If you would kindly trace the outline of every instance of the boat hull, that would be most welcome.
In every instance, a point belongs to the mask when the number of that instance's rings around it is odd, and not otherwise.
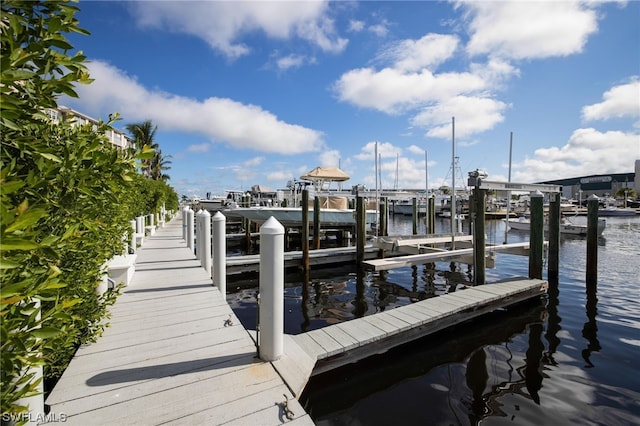
[[[302,225],[302,208],[272,207],[250,207],[248,208],[232,208],[221,211],[225,216],[245,218],[260,224],[273,217],[285,227],[297,227]],[[333,226],[337,227],[352,226],[356,226],[356,219],[355,210],[351,209],[321,209],[319,219],[322,226]],[[373,210],[367,210],[365,222],[369,224],[376,222],[377,212]],[[313,222],[313,209],[309,209],[309,220]]]
[[[564,222],[560,224],[560,234],[581,235],[587,235],[587,226],[580,224],[574,224],[570,222]],[[522,231],[530,231],[530,221],[527,219],[518,219],[520,220],[508,221],[504,220],[511,230],[512,229]],[[602,234],[606,226],[606,221],[603,219],[599,219],[597,231],[598,235]],[[546,233],[548,230],[548,224],[546,222],[543,227]]]

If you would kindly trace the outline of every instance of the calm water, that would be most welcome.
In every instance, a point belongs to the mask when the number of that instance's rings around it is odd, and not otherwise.
[[[640,217],[607,219],[607,226],[598,244],[598,278],[595,287],[585,284],[586,240],[582,237],[561,236],[559,292],[542,301],[536,300],[506,311],[501,311],[395,349],[387,353],[311,379],[300,400],[318,425],[456,425],[477,424],[558,425],[640,425]],[[313,271],[308,278],[297,274],[288,275],[285,293],[285,332],[294,334],[454,291],[462,291],[474,279],[467,265],[438,263],[434,270],[422,266],[361,275],[348,268]],[[258,280],[228,283],[228,288],[238,287],[237,293],[228,295],[228,300],[245,326],[255,328],[255,295]],[[497,254],[496,268],[487,270],[487,282],[512,276],[527,276],[527,257]],[[486,227],[488,242],[504,242],[504,226],[501,221],[490,221]],[[410,220],[396,217],[390,223],[391,234],[411,234]],[[525,232],[509,231],[508,242],[526,241],[529,237]],[[437,222],[443,232],[448,230],[448,221]]]

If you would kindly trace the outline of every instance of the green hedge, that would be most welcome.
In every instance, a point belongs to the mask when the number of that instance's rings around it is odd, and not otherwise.
[[[27,409],[16,405],[16,400],[34,393],[38,383],[28,371],[31,366],[43,365],[46,378],[53,382],[64,370],[79,345],[97,339],[106,325],[107,307],[114,302],[118,292],[108,292],[101,296],[96,291],[106,261],[124,250],[123,238],[129,230],[129,221],[136,216],[158,212],[163,203],[170,209],[176,209],[178,204],[176,192],[164,182],[152,182],[137,173],[139,162],[132,153],[119,150],[105,140],[104,131],[113,123],[103,123],[95,130],[90,126],[73,126],[68,123],[51,123],[46,116],[46,108],[56,107],[59,94],[75,95],[74,83],[90,83],[82,54],[68,55],[70,48],[63,34],[71,31],[83,33],[74,17],[77,9],[66,1],[18,1],[2,1],[2,53],[0,181],[0,276],[2,283],[0,294],[1,342],[1,413],[17,413]]]

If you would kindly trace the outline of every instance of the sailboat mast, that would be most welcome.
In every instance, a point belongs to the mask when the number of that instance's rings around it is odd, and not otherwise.
[[[455,190],[456,186],[455,175],[455,117],[452,117],[452,156],[451,160],[452,180],[451,208],[451,223],[452,245],[452,249],[455,249],[455,223],[457,214],[456,213],[457,206],[456,205],[456,199]]]
[[[510,208],[511,198],[511,192],[509,189],[507,192],[506,221],[505,224],[504,243],[505,245],[508,241],[507,234],[509,227]],[[508,178],[508,182],[511,182],[511,174],[512,156],[512,152],[513,132],[510,132],[510,138],[509,159]]]

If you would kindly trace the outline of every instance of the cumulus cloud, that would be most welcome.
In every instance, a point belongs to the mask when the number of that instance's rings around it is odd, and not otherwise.
[[[628,117],[635,118],[640,118],[640,79],[635,77],[628,83],[615,86],[603,94],[603,101],[602,102],[586,106],[582,109],[582,116],[584,120],[606,120],[612,118]]]
[[[221,52],[232,60],[250,53],[250,47],[241,41],[242,36],[258,31],[273,39],[286,39],[298,37],[328,52],[342,52],[349,41],[336,34],[333,20],[328,15],[328,1],[264,2],[232,2],[210,1],[170,2],[165,1],[151,2],[142,1],[129,3],[133,16],[141,27],[158,28],[165,28],[173,32],[189,34],[202,39],[214,49]]]
[[[574,1],[505,1],[501,2],[461,1],[457,5],[465,9],[469,22],[470,40],[466,48],[470,55],[489,55],[512,59],[532,59],[565,56],[581,52],[589,36],[597,31],[597,15],[589,3]]]
[[[425,135],[429,137],[442,138],[452,137],[452,116],[456,119],[455,133],[457,137],[466,137],[492,128],[504,120],[503,112],[508,107],[505,103],[489,98],[462,96],[456,96],[438,104],[424,109],[411,120],[413,125],[430,128]]]
[[[430,33],[417,40],[407,39],[392,44],[386,49],[380,53],[379,59],[393,62],[393,68],[404,71],[412,72],[427,68],[433,71],[441,64],[453,56],[457,48],[459,41],[458,37],[451,35],[443,35]]]
[[[248,105],[226,98],[211,97],[201,101],[164,92],[150,90],[141,85],[135,78],[103,62],[95,61],[89,64],[90,74],[95,80],[93,84],[76,88],[83,103],[83,109],[89,111],[110,110],[119,112],[129,122],[150,119],[164,130],[185,131],[204,135],[214,142],[224,143],[239,149],[250,149],[265,153],[294,154],[318,151],[324,147],[323,136],[321,132],[298,125],[284,122],[272,113],[254,105]]]
[[[640,154],[640,134],[617,131],[602,132],[592,128],[582,128],[574,131],[567,143],[560,147],[541,148],[535,151],[533,158],[527,158],[523,162],[514,165],[514,181],[528,182],[543,181],[592,174],[620,173],[621,171],[633,169],[633,162]]]
[[[203,143],[199,144],[193,144],[187,147],[187,151],[190,152],[198,152],[202,153],[204,152],[208,152],[211,146],[211,144],[207,143]]]
[[[341,159],[339,150],[326,150],[321,153],[319,157],[320,165],[322,167],[338,167]]]

